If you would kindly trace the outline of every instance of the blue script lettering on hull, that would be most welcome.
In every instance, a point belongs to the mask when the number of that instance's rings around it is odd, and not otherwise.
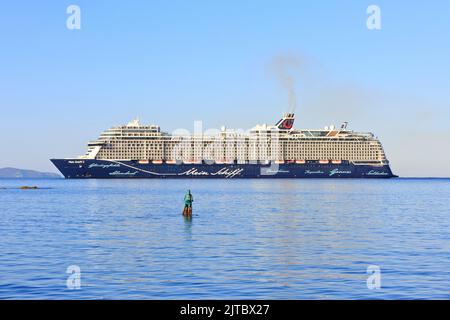
[[[86,159],[51,159],[53,163],[64,176],[69,179],[104,178],[200,178],[222,178],[226,179],[245,178],[390,178],[395,177],[388,165],[356,165],[348,162],[340,164],[326,164],[312,163],[298,164],[294,163],[276,164],[168,164],[141,164],[137,161],[121,161]]]

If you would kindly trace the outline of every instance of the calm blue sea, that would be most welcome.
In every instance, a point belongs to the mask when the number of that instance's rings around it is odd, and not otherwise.
[[[413,299],[450,298],[450,180],[441,179],[338,180],[66,180],[0,180],[0,208],[0,299],[320,299],[324,298],[339,299]],[[190,222],[181,216],[184,193],[190,188],[194,196],[194,216]],[[68,289],[66,268],[73,265],[80,267],[80,289]],[[368,266],[379,266],[380,289],[368,289]],[[24,185],[37,185],[46,189],[34,190],[11,189]]]

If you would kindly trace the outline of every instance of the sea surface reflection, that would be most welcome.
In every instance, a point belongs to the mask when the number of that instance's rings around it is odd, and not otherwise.
[[[348,180],[290,180],[0,180],[0,212],[1,221],[0,230],[0,299],[11,299],[293,299],[343,298],[347,299],[426,298],[450,298],[450,206],[447,199],[450,192],[450,180],[436,179]],[[81,268],[81,289],[68,290],[66,268],[75,264]],[[366,284],[368,265],[381,267],[381,289],[369,290]],[[181,216],[184,193],[191,188],[195,200],[192,220]],[[49,189],[19,190],[14,188],[21,185],[38,185]]]

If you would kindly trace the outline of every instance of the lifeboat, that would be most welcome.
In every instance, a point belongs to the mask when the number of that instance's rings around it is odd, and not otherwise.
[[[149,164],[149,160],[139,160],[138,163],[141,164]]]
[[[275,160],[275,164],[284,164],[285,163],[284,160]]]
[[[332,160],[332,164],[340,164],[343,162],[340,160]]]
[[[319,163],[322,164],[328,164],[329,162],[329,160],[319,160]]]
[[[223,160],[215,160],[215,163],[218,164],[223,164],[226,162]]]
[[[161,160],[153,160],[152,163],[155,164],[161,164],[164,162]]]
[[[295,160],[287,160],[286,162],[289,164],[295,163]]]
[[[304,160],[296,160],[295,162],[298,164],[304,164],[307,162]]]
[[[227,160],[223,162],[226,164],[234,164],[234,161],[232,160]]]
[[[175,164],[178,162],[175,160],[166,160],[166,164]]]

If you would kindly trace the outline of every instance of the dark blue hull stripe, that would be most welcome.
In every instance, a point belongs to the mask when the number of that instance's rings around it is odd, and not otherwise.
[[[395,177],[388,165],[355,165],[350,163],[334,164],[324,164],[314,163],[300,164],[292,163],[263,165],[263,164],[154,164],[141,164],[137,161],[117,161],[86,159],[51,159],[53,163],[64,176],[71,179],[102,178],[348,178],[388,178]]]

